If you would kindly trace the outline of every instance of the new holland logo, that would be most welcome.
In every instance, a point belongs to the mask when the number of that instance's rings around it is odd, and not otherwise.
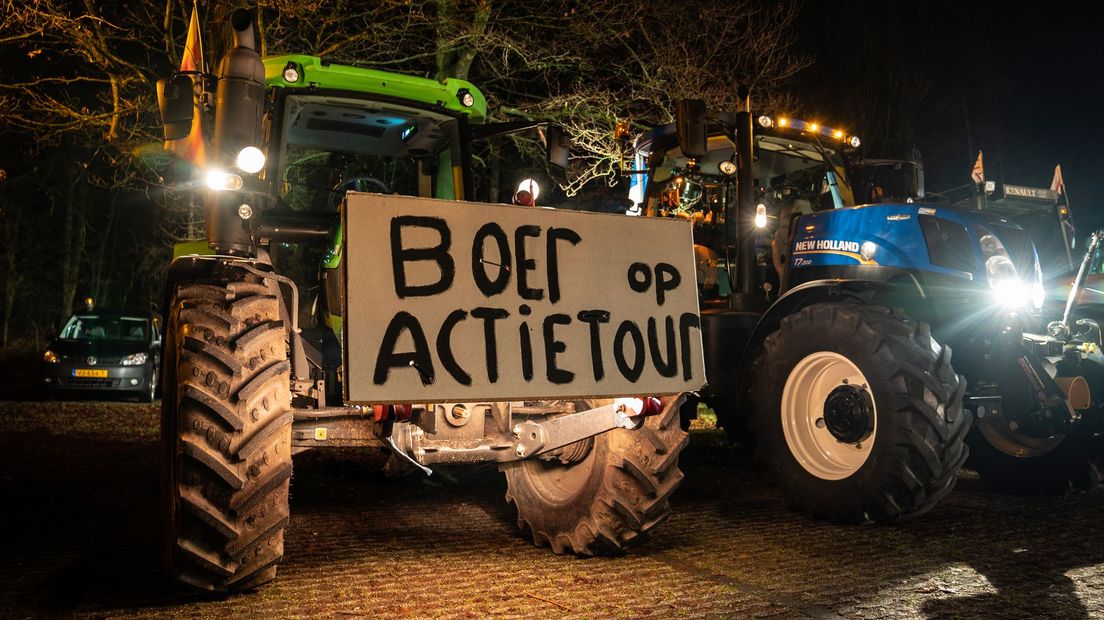
[[[92,366],[96,365],[98,361],[96,357],[92,356],[89,356],[86,360],[87,364],[91,366]]]
[[[860,243],[855,241],[832,240],[820,239],[821,240],[800,241],[795,244],[794,252],[829,251],[834,251],[858,253],[860,250]]]

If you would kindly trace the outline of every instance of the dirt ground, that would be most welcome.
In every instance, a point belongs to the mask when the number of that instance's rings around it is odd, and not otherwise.
[[[968,473],[950,497],[918,520],[891,526],[853,527],[815,522],[789,510],[758,469],[724,445],[717,430],[696,431],[683,460],[686,482],[673,498],[674,513],[649,544],[619,558],[558,557],[522,538],[503,500],[504,483],[492,469],[461,485],[415,477],[387,478],[377,471],[379,456],[358,450],[309,452],[296,457],[286,555],[276,581],[256,592],[220,600],[180,592],[159,573],[157,535],[156,406],[116,403],[0,402],[0,617],[407,617],[414,618],[809,617],[848,618],[947,617],[1104,617],[1104,549],[1098,531],[1104,520],[1104,497],[1022,498],[990,494]]]

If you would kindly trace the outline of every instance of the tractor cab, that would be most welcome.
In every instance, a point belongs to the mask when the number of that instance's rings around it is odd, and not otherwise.
[[[711,114],[704,155],[688,156],[680,146],[675,124],[652,129],[637,141],[635,152],[635,173],[644,175],[644,180],[634,182],[634,211],[642,215],[688,219],[694,223],[695,250],[699,260],[698,280],[704,307],[726,307],[737,277],[735,252],[741,232],[754,244],[752,277],[754,281],[745,284],[763,304],[775,299],[784,286],[788,249],[792,243],[797,219],[803,215],[857,204],[847,164],[847,150],[860,144],[858,137],[815,123],[781,117],[760,116],[753,126],[752,169],[754,209],[738,209],[739,190],[737,142],[735,134],[739,116],[734,113]]]

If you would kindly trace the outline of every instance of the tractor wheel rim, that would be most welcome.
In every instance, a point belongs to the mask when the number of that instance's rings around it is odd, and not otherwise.
[[[867,379],[858,366],[846,357],[835,352],[821,351],[805,357],[796,364],[787,378],[783,391],[780,412],[784,438],[792,456],[810,474],[823,480],[842,480],[854,474],[866,463],[871,453],[877,435],[877,410]],[[833,422],[830,426],[826,418],[826,407]]]

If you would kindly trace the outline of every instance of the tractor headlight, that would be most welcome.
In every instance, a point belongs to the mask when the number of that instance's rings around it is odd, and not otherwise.
[[[768,219],[766,211],[766,206],[763,204],[757,204],[756,211],[754,218],[754,223],[757,228],[765,228],[768,222]]]
[[[60,359],[57,354],[50,350],[46,350],[44,353],[43,358],[45,362],[53,364],[59,363]]]
[[[242,188],[243,184],[242,178],[239,175],[215,169],[208,171],[205,178],[206,184],[210,189],[219,191],[226,190],[238,190]]]
[[[1036,259],[1033,281],[1029,282],[1027,278],[1021,277],[1006,248],[997,236],[991,232],[987,232],[979,238],[979,244],[985,257],[985,266],[987,278],[997,302],[1010,309],[1042,308],[1045,296],[1045,290],[1042,283],[1042,272]]]
[[[148,354],[144,352],[140,352],[134,354],[128,355],[122,358],[121,365],[126,366],[131,366],[140,365],[146,363],[148,359]]]
[[[254,174],[261,171],[264,167],[266,159],[264,154],[259,148],[252,146],[246,146],[238,154],[236,160],[237,167],[243,171],[250,174]]]
[[[989,257],[986,261],[986,273],[996,301],[1005,307],[1018,309],[1026,307],[1032,300],[1032,288],[1020,279],[1015,266],[1009,257],[1005,254],[998,254]]]

